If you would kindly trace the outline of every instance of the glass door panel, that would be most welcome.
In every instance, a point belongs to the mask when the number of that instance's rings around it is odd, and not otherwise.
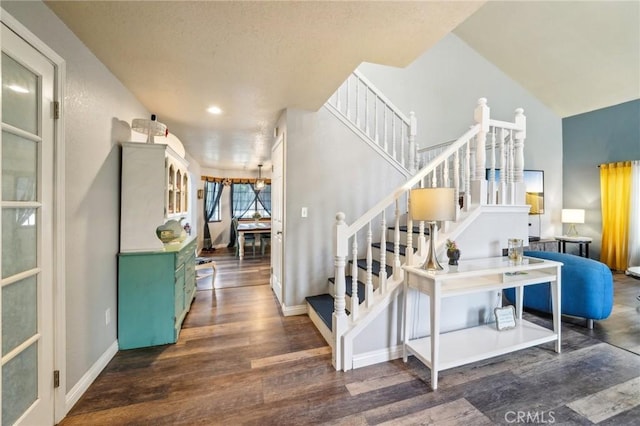
[[[5,123],[34,134],[38,134],[38,103],[39,95],[38,76],[27,69],[8,55],[3,52],[2,57],[2,121]]]
[[[9,250],[2,250],[2,279],[9,278],[16,274],[27,271],[32,270],[37,267],[37,216],[36,209],[32,208],[21,209],[11,208],[4,208],[2,211],[2,246],[12,248]]]
[[[2,28],[2,129],[0,143],[1,184],[0,253],[2,341],[1,394],[2,424],[53,424],[53,391],[51,378],[53,373],[53,347],[52,212],[52,200],[54,123],[49,110],[53,97],[54,67],[44,56],[6,27],[3,21]]]
[[[2,144],[3,148],[2,163],[2,200],[7,201],[36,201],[37,181],[38,151],[38,142],[21,137],[8,132],[2,132]]]

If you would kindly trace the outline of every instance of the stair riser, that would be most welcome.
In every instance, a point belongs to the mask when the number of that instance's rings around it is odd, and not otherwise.
[[[386,258],[385,260],[387,265],[392,266],[393,266],[394,254],[393,252],[386,251]],[[380,249],[376,247],[372,247],[372,255],[374,260],[380,261]],[[405,264],[405,257],[401,253],[400,258],[401,264]]]
[[[333,348],[333,339],[331,330],[329,330],[325,324],[315,311],[311,305],[307,303],[307,312],[309,317],[321,334],[327,343]]]
[[[359,268],[358,271],[358,280],[366,284],[367,276],[366,270]],[[379,277],[374,274],[372,274],[372,282],[374,290],[374,291],[379,288]]]

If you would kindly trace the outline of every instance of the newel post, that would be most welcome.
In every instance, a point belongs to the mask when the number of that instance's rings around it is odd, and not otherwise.
[[[332,364],[336,370],[341,370],[344,362],[343,357],[342,336],[347,324],[345,293],[346,289],[345,269],[346,259],[348,252],[347,224],[345,222],[345,214],[339,211],[336,215],[336,219],[334,235],[334,266],[335,276],[334,311],[332,317],[332,335],[333,339]]]
[[[412,175],[416,173],[416,155],[417,149],[415,139],[416,141],[417,129],[417,120],[413,111],[411,111],[409,117],[409,131],[408,140],[409,144],[408,151],[409,159],[408,157],[409,171]]]
[[[486,141],[489,130],[490,122],[490,109],[487,105],[487,98],[480,98],[474,111],[474,121],[481,126],[475,140],[476,140],[475,149],[475,163],[474,174],[472,178],[472,186],[471,190],[472,198],[471,202],[474,204],[487,204],[487,184],[485,176],[486,160]]]
[[[524,141],[526,137],[526,117],[522,108],[517,108],[515,111],[515,123],[518,128],[515,132],[514,143],[514,181],[516,185],[516,204],[525,204],[525,186],[523,182],[524,158]]]

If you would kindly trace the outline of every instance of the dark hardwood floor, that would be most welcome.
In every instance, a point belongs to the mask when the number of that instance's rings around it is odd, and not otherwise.
[[[219,268],[215,289],[203,279],[177,344],[119,352],[63,421],[61,425],[166,425],[181,424],[228,425],[291,425],[324,424],[360,425],[383,424],[483,425],[505,424],[638,425],[640,417],[640,355],[602,342],[607,339],[622,342],[631,348],[638,346],[640,281],[616,274],[616,306],[610,319],[598,322],[593,331],[586,330],[581,322],[563,318],[563,353],[555,354],[552,343],[441,372],[438,392],[431,391],[429,370],[411,356],[407,364],[397,360],[346,372],[335,371],[331,365],[331,351],[306,315],[284,317],[269,286],[269,256],[248,257],[241,262],[225,249],[214,252]],[[548,318],[527,313],[527,319],[548,325]]]

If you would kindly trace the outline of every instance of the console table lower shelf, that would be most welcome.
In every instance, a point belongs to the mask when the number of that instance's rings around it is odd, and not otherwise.
[[[555,342],[555,352],[561,353],[561,330],[560,326],[561,300],[561,263],[552,261],[525,257],[519,264],[512,264],[505,256],[461,262],[457,269],[434,272],[410,266],[402,266],[405,271],[403,314],[403,359],[406,363],[408,355],[413,355],[431,370],[431,386],[436,391],[439,371],[456,367],[549,342]],[[515,288],[515,307],[513,327],[499,330],[494,323],[446,332],[441,332],[442,299],[482,293],[489,291],[501,291],[507,288]],[[545,282],[551,282],[553,329],[537,325],[522,318],[524,287]],[[408,300],[410,289],[428,295],[430,327],[428,337],[412,337],[409,324],[415,320],[415,307]]]
[[[438,370],[441,371],[519,350],[557,340],[558,336],[554,331],[525,320],[518,320],[515,328],[507,330],[497,331],[495,324],[483,325],[466,329],[444,333],[439,336],[439,353]],[[427,337],[408,341],[406,347],[409,353],[414,355],[428,367],[432,369],[431,354],[431,337]]]

